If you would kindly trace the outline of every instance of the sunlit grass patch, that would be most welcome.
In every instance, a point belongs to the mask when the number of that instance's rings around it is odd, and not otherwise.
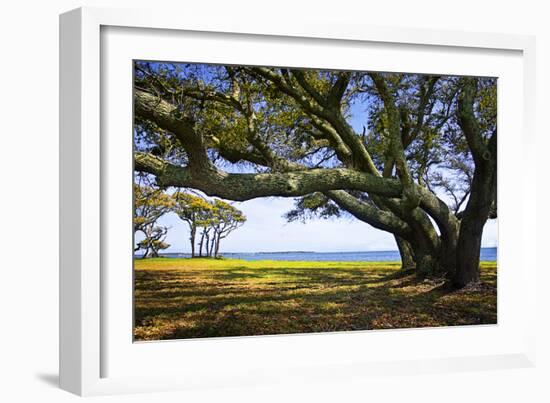
[[[442,281],[418,278],[411,272],[402,272],[398,262],[339,262],[247,261],[232,259],[159,259],[135,260],[135,340],[145,340],[315,332],[393,328],[482,324],[496,323],[496,263],[483,262],[481,266],[481,285],[475,289],[451,291],[444,287]]]

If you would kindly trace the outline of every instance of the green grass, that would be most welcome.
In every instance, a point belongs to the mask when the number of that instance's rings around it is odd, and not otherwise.
[[[341,262],[247,261],[231,259],[160,259],[135,260],[135,340],[147,340],[338,331],[376,329],[446,326],[496,323],[496,262],[481,262],[481,283],[478,287],[455,291],[446,288],[442,280],[419,279],[411,272],[402,272],[398,262]]]

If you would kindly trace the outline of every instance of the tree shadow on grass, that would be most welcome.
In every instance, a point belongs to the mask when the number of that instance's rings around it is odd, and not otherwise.
[[[240,268],[234,268],[225,270],[199,271],[198,276],[209,278],[209,283],[213,283],[218,287],[225,287],[235,284],[242,286],[243,281],[248,282],[262,280],[261,284],[267,285],[280,284],[284,287],[285,283],[292,283],[298,286],[314,287],[320,285],[338,285],[355,284],[359,282],[363,284],[375,283],[405,276],[411,274],[407,272],[399,272],[386,276],[378,271],[343,269],[336,270],[311,268],[295,268],[257,269],[253,270]],[[175,271],[165,272],[161,274],[138,271],[136,275],[135,288],[141,291],[175,293],[192,293],[196,292],[201,293],[194,281],[196,276],[192,271],[187,272]],[[201,282],[199,287],[207,283]],[[213,292],[207,292],[209,296]]]
[[[412,271],[398,271],[385,275],[378,270],[368,271],[302,268],[283,269],[277,268],[258,271],[238,269],[202,273],[208,280],[206,286],[204,277],[187,282],[191,276],[171,275],[163,276],[161,281],[170,283],[170,287],[155,287],[153,293],[147,281],[138,283],[145,289],[137,293],[135,314],[138,339],[168,339],[300,333],[458,325],[465,324],[494,323],[496,319],[496,294],[478,295],[459,295],[446,286],[417,278]],[[139,337],[140,331],[148,330],[147,336]],[[149,277],[151,282],[159,279],[154,277]]]

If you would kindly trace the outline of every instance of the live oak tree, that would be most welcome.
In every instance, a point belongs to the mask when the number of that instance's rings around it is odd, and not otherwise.
[[[136,245],[134,251],[143,250],[143,258],[154,257],[159,257],[159,251],[167,248],[171,246],[164,241],[166,237],[168,228],[158,225],[157,222],[160,217],[170,211],[173,205],[172,198],[161,191],[151,186],[134,184],[134,233],[141,233],[143,237]]]
[[[422,275],[444,274],[458,287],[479,281],[479,257],[483,227],[488,218],[496,215],[496,79],[484,78],[367,72],[321,71],[282,68],[217,66],[135,62],[135,170],[154,176],[157,185],[199,189],[207,195],[242,201],[267,196],[296,197],[296,208],[287,215],[291,219],[316,214],[324,216],[349,214],[374,227],[394,234],[405,268],[415,268]],[[359,110],[365,117],[362,128],[350,123]]]

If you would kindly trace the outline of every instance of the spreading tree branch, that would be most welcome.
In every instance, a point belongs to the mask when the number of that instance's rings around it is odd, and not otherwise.
[[[159,186],[190,187],[199,189],[211,196],[216,196],[232,200],[242,201],[259,197],[274,196],[293,197],[306,195],[317,191],[321,192],[330,190],[347,189],[373,193],[391,197],[399,197],[403,188],[397,180],[378,177],[353,170],[344,168],[316,169],[308,169],[301,171],[249,174],[245,173],[228,173],[218,170],[197,170],[190,167],[180,167],[169,163],[162,159],[147,153],[139,153],[135,154],[135,170],[155,175]]]

